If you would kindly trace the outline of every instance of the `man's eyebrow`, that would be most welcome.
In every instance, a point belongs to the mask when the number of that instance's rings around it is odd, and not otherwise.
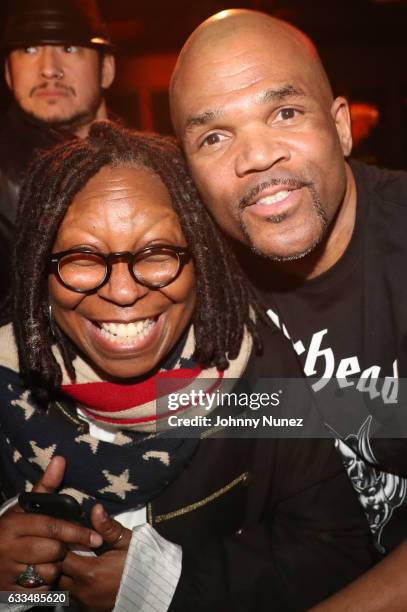
[[[291,85],[287,85],[276,89],[268,89],[257,94],[255,99],[256,103],[266,103],[272,101],[279,101],[289,97],[298,97],[306,95],[301,89]],[[190,115],[187,119],[185,125],[185,130],[188,131],[198,126],[203,126],[221,117],[224,113],[223,109],[219,108],[220,109],[208,110],[204,111],[196,115]]]
[[[288,97],[301,97],[306,95],[300,88],[295,87],[291,85],[287,85],[277,89],[268,89],[258,94],[257,98],[257,102],[261,103],[265,102],[274,101],[278,101],[283,100]]]
[[[186,131],[197,126],[201,126],[206,124],[222,116],[223,112],[219,109],[220,110],[208,110],[196,115],[192,115],[187,118],[185,126]]]

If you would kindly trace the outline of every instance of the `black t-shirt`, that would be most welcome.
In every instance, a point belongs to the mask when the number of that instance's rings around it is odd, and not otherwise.
[[[302,282],[281,273],[284,267],[257,260],[255,266],[249,257],[243,263],[255,285],[260,288],[271,318],[291,340],[306,375],[311,378],[310,383],[324,420],[332,431],[337,433],[337,446],[370,523],[377,548],[382,552],[391,549],[407,536],[407,479],[373,468],[380,460],[375,452],[375,441],[371,436],[371,417],[381,417],[383,410],[383,393],[387,393],[386,399],[393,400],[394,387],[391,383],[397,375],[395,341],[389,337],[392,359],[384,358],[382,362],[372,362],[370,355],[363,350],[363,319],[370,302],[363,294],[363,245],[367,218],[371,202],[367,185],[357,168],[353,168],[357,187],[357,205],[355,226],[350,243],[339,261],[330,269],[316,278]]]
[[[284,322],[306,374],[316,379],[332,377],[343,371],[343,360],[354,358],[359,362],[352,365],[355,371],[359,363],[361,370],[368,365],[360,363],[361,347],[362,290],[360,281],[362,249],[361,250],[362,231],[359,206],[355,228],[350,244],[341,259],[330,269],[321,275],[299,285],[292,279],[276,274],[272,276],[273,289],[272,298],[279,320]]]

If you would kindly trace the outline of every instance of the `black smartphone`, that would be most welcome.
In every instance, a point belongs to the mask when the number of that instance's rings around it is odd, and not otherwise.
[[[93,529],[89,516],[83,512],[81,507],[75,498],[67,494],[34,493],[30,492],[20,493],[18,498],[18,502],[25,512],[31,513],[42,514],[69,521],[78,523],[85,527]],[[99,555],[111,549],[108,543],[103,543],[98,549],[92,549],[95,554]]]
[[[18,500],[20,505],[25,512],[43,514],[62,519],[79,523],[85,526],[89,527],[89,522],[86,522],[86,518],[78,502],[72,496],[65,494],[33,493],[20,493]]]

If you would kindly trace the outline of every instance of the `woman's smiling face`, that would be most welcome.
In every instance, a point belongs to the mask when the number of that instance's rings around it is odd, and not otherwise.
[[[171,351],[190,322],[195,304],[194,271],[192,261],[187,262],[177,279],[164,288],[152,290],[136,282],[130,275],[127,262],[121,260],[114,262],[109,282],[95,292],[87,295],[77,293],[64,287],[54,273],[49,275],[49,290],[53,316],[60,327],[92,365],[106,376],[120,379],[138,376],[150,371]],[[54,253],[76,248],[85,248],[102,253],[134,251],[153,245],[187,246],[167,189],[158,176],[144,169],[103,167],[74,198],[59,229],[53,249]]]

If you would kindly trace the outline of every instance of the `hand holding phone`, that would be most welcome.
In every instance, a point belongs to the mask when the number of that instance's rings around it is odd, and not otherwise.
[[[93,527],[89,515],[83,512],[81,507],[75,498],[66,494],[28,492],[19,494],[18,502],[25,512],[50,516],[60,519],[78,523],[83,526],[92,529]],[[110,544],[104,543],[99,547],[91,550],[96,554],[100,555],[111,549]]]
[[[18,505],[10,506],[0,517],[0,590],[14,590],[16,585],[16,577],[23,573],[29,565],[34,565],[36,570],[41,576],[47,585],[57,585],[60,578],[62,563],[67,555],[67,546],[77,546],[90,551],[102,543],[104,538],[94,529],[90,530],[85,528],[77,522],[56,520],[52,534],[50,534],[49,524],[50,520],[47,516],[38,514],[43,508],[40,500],[40,505],[32,506],[32,510],[37,510],[37,514],[28,514]],[[41,478],[34,486],[32,493],[53,494],[61,485],[65,470],[65,461],[63,457],[57,455],[50,462]],[[72,519],[72,512],[75,518],[80,517],[82,513],[77,508],[68,512]],[[60,542],[62,546],[56,547],[52,539]]]

